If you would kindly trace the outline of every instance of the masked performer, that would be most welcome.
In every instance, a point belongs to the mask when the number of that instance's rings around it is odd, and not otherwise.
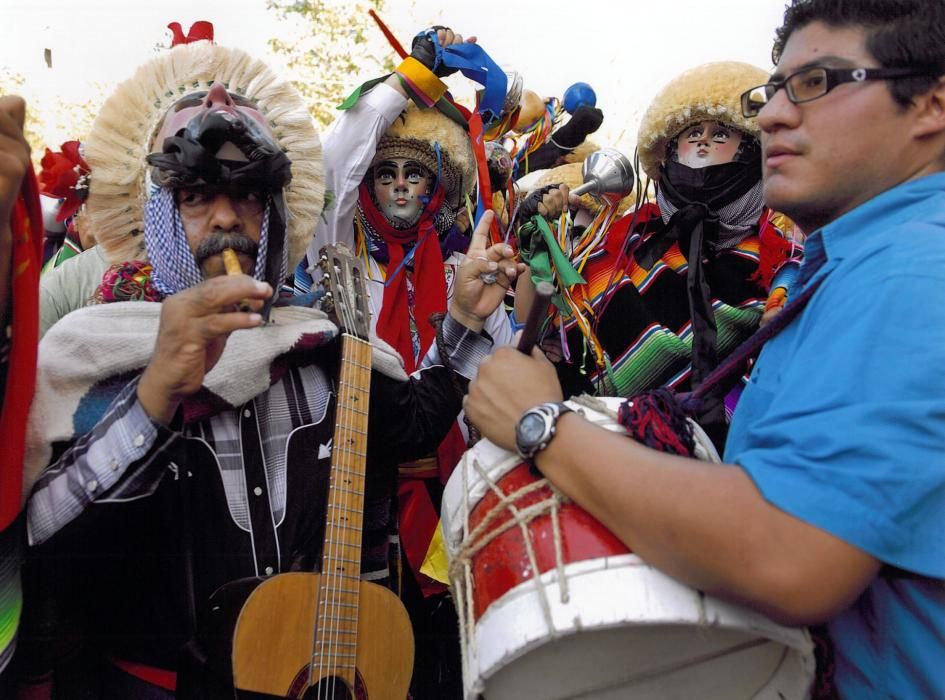
[[[450,59],[478,51],[477,66],[492,63],[477,45],[449,29],[437,28],[420,33],[413,42],[411,53],[390,77],[365,83],[343,106],[343,111],[326,136],[324,149],[327,187],[334,199],[319,224],[306,260],[309,272],[317,258],[317,249],[326,242],[339,241],[354,247],[367,264],[373,323],[378,336],[397,348],[409,368],[421,359],[434,342],[436,327],[430,323],[431,315],[443,312],[457,289],[456,272],[469,244],[467,198],[477,184],[476,160],[468,131],[468,116],[446,96],[446,85],[439,79],[458,70]],[[404,578],[404,594],[416,625],[426,626],[424,609],[438,609],[446,587],[420,571],[437,527],[441,489],[466,446],[465,424],[460,419],[432,455],[401,465],[400,502],[400,534],[409,571]],[[485,330],[497,345],[511,343],[512,330],[506,313],[500,307],[485,320]],[[300,269],[296,281],[304,291],[311,283],[310,274]],[[494,66],[485,77],[487,90],[492,80],[504,74]],[[425,663],[424,643],[418,638],[418,668]],[[446,645],[438,639],[428,646],[433,654]],[[457,637],[451,640],[458,652]],[[427,694],[439,695],[440,688]]]
[[[446,66],[442,59],[445,48],[475,47],[453,31],[442,28],[417,35],[412,53],[391,76],[362,93],[359,100],[343,112],[325,139],[326,188],[333,193],[333,205],[325,212],[308,253],[309,266],[317,259],[316,250],[326,242],[339,241],[353,246],[368,263],[373,322],[379,336],[399,350],[409,368],[423,357],[435,339],[435,327],[429,322],[430,315],[444,311],[456,288],[455,273],[468,245],[468,232],[455,223],[458,214],[464,212],[467,197],[476,185],[476,164],[465,120],[454,105],[446,104],[446,114],[437,107],[420,109],[409,100],[407,89],[426,89],[425,97],[416,101],[444,103],[446,86],[439,78],[457,70]],[[447,477],[464,448],[465,441],[457,428],[441,448],[436,458],[405,468],[411,476]],[[486,321],[485,329],[498,345],[511,341],[511,329],[506,314],[499,308]],[[432,531],[406,550],[418,570]],[[435,523],[435,509],[424,507]],[[303,288],[311,282],[304,278]]]
[[[262,64],[244,53],[201,41],[175,48],[144,66],[105,103],[88,140],[88,158],[94,172],[87,212],[100,244],[115,265],[102,281],[97,304],[75,312],[58,323],[41,343],[39,389],[32,413],[27,469],[42,469],[28,502],[28,530],[37,566],[31,575],[35,590],[58,603],[59,613],[81,618],[91,643],[83,646],[109,659],[91,675],[115,697],[173,697],[178,657],[217,587],[237,579],[317,568],[325,519],[325,480],[332,453],[337,329],[304,298],[287,307],[275,292],[304,253],[323,202],[320,144],[300,96]],[[492,342],[448,315],[437,343],[408,378],[395,353],[378,351],[370,383],[368,459],[360,565],[363,577],[380,581],[388,577],[389,525],[397,462],[431,450],[453,424],[471,368]],[[498,305],[506,277],[487,287],[478,277],[497,265],[497,250],[483,250],[457,273],[459,317],[479,318],[477,305]],[[224,274],[223,250],[234,251],[243,274]],[[56,605],[43,605],[33,628],[42,631],[48,620]],[[199,667],[205,652],[192,644],[188,658]]]
[[[739,92],[765,79],[765,72],[745,64],[730,62],[703,65],[678,76],[658,94],[643,117],[637,141],[641,167],[656,183],[658,198],[613,224],[602,244],[588,253],[570,273],[578,272],[584,281],[569,288],[572,299],[558,325],[566,360],[558,365],[565,394],[588,392],[609,395],[631,396],[663,385],[679,390],[699,383],[738,343],[756,330],[765,311],[780,308],[799,264],[799,247],[776,226],[782,220],[764,206],[761,193],[761,166],[757,123],[742,116],[738,100]],[[539,211],[554,221],[566,201],[558,190],[538,190],[523,205],[525,215]],[[726,420],[722,396],[713,396],[699,421],[719,445],[724,439]],[[526,257],[546,249],[533,219],[520,228],[520,241]]]

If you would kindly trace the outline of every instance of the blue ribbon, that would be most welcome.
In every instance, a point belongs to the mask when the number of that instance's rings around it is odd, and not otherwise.
[[[507,75],[478,44],[472,43],[455,44],[445,47],[439,45],[435,31],[429,30],[423,33],[433,41],[436,54],[434,70],[441,65],[459,70],[468,78],[483,86],[478,109],[485,124],[497,119],[501,113],[507,89]]]

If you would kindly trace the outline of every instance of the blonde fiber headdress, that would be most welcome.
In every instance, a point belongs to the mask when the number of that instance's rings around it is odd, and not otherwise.
[[[690,124],[708,120],[717,121],[733,127],[756,138],[761,134],[756,119],[745,118],[741,113],[740,96],[747,89],[767,82],[767,73],[759,68],[742,62],[715,62],[701,65],[684,72],[669,83],[658,93],[643,116],[639,130],[637,142],[641,168],[654,180],[659,179],[659,166],[665,161],[668,143]]]
[[[468,134],[462,127],[434,108],[421,110],[411,103],[404,112],[396,118],[378,144],[374,162],[390,158],[409,158],[415,160],[435,174],[437,170],[437,159],[435,144],[439,144],[440,156],[440,177],[444,187],[447,202],[454,211],[461,205],[465,196],[471,192],[477,181],[476,163]]]
[[[93,173],[87,205],[89,224],[110,263],[146,258],[144,247],[144,205],[148,195],[146,156],[156,148],[151,143],[168,108],[185,95],[209,89],[214,82],[220,82],[231,92],[249,98],[268,121],[276,142],[291,161],[292,180],[285,190],[287,211],[286,240],[290,270],[300,261],[309,243],[324,201],[324,180],[320,141],[303,99],[288,82],[282,81],[263,63],[240,50],[217,46],[207,40],[175,47],[139,67],[132,77],[120,84],[104,104],[94,123],[86,145],[86,158]]]

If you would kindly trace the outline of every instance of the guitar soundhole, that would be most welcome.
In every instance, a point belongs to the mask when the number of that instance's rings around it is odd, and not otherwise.
[[[353,693],[343,678],[335,676],[329,676],[319,679],[315,684],[306,688],[301,697],[293,690],[297,684],[293,685],[286,697],[293,698],[299,697],[303,700],[368,700],[367,690],[360,672],[356,670],[355,689]]]
[[[342,678],[336,677],[326,677],[319,680],[315,685],[308,688],[303,696],[304,700],[319,700],[323,698],[326,700],[356,700],[347,684]]]

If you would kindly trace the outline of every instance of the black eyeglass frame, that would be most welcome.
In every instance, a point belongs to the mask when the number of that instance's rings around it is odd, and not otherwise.
[[[926,76],[925,72],[910,68],[865,68],[841,69],[813,66],[793,73],[778,81],[773,81],[750,88],[740,95],[742,115],[747,118],[756,117],[761,110],[774,96],[779,89],[784,88],[788,98],[794,105],[813,101],[822,97],[839,85],[852,82],[864,82],[874,80],[890,80]],[[816,96],[800,99],[796,97],[790,81],[797,76],[813,72],[811,71],[823,71],[826,81],[824,91]],[[764,88],[767,102],[756,108],[757,103],[750,100],[751,92]]]

